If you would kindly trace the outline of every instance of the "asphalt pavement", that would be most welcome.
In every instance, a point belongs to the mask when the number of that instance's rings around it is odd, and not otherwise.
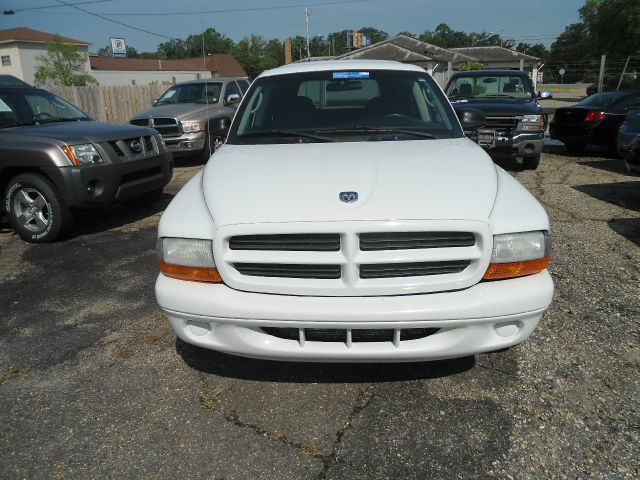
[[[551,218],[554,245],[551,271],[557,288],[553,304],[528,342],[506,351],[442,362],[382,365],[342,365],[283,363],[246,359],[197,349],[176,340],[154,300],[153,285],[157,272],[154,249],[157,221],[173,195],[201,166],[180,160],[174,178],[162,200],[149,209],[129,210],[119,206],[81,216],[66,240],[48,245],[27,245],[8,229],[0,230],[0,477],[4,479],[111,478],[295,479],[640,478],[640,178],[626,175],[622,163],[597,150],[581,157],[569,155],[561,146],[548,145],[537,171],[522,171],[512,162],[500,162],[544,204]]]

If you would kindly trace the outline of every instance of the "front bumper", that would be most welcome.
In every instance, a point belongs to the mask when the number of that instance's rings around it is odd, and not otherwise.
[[[249,357],[279,360],[321,362],[401,362],[435,360],[458,357],[505,348],[522,342],[529,337],[552,299],[553,283],[548,271],[527,277],[493,282],[484,282],[463,290],[430,294],[364,297],[322,297],[275,295],[237,291],[226,286],[181,281],[159,275],[156,284],[156,296],[160,306],[167,316],[177,336],[184,341],[201,347]],[[437,328],[437,333],[420,339],[395,342],[374,342],[354,343],[287,340],[264,333],[262,327],[351,329],[380,329]]]
[[[165,152],[155,156],[133,161],[120,161],[116,163],[104,163],[80,167],[52,167],[43,169],[54,182],[63,195],[67,206],[71,208],[82,209],[108,205],[117,202],[125,201],[151,191],[163,188],[171,180],[173,172],[173,163],[171,153]]]
[[[178,137],[163,137],[167,149],[174,154],[187,154],[200,151],[204,149],[206,136],[205,132],[199,132],[194,134],[184,134]]]
[[[542,151],[544,143],[544,132],[534,133],[520,133],[510,134],[506,132],[496,131],[495,136],[495,145],[487,149],[490,154],[502,155],[520,157],[535,157],[540,155]]]

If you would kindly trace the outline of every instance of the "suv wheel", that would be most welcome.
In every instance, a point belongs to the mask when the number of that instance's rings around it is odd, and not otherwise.
[[[534,170],[538,168],[540,160],[540,155],[533,157],[524,157],[523,160],[523,166],[525,169]]]
[[[69,221],[71,217],[62,196],[55,186],[46,178],[37,174],[25,173],[15,177],[9,182],[3,198],[4,207],[11,226],[24,241],[35,243],[42,243],[51,242],[55,240]]]

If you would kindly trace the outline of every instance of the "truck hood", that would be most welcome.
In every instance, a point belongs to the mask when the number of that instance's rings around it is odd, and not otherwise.
[[[86,143],[97,143],[107,141],[156,134],[154,130],[144,127],[140,127],[129,125],[116,124],[93,121],[71,121],[62,123],[47,123],[38,125],[15,127],[1,130],[0,132],[5,133],[11,132],[16,134],[58,140],[69,144]]]
[[[212,110],[219,109],[219,103],[213,103],[208,106],[204,104],[184,103],[180,103],[176,104],[169,104],[156,106],[150,109],[135,115],[130,120],[153,117],[172,116],[182,118],[194,116],[204,113],[207,109]]]
[[[460,219],[488,221],[496,196],[497,174],[492,160],[477,144],[465,138],[441,140],[391,141],[256,145],[225,145],[215,153],[206,166],[203,175],[204,198],[217,227],[228,225],[266,222],[323,221],[442,219]],[[344,204],[339,198],[340,191],[358,192],[358,201]]]
[[[491,99],[492,100],[471,99],[467,100],[456,100],[452,101],[453,109],[462,108],[474,108],[480,110],[486,115],[493,116],[510,116],[530,114],[538,114],[542,113],[542,108],[536,101],[522,101]]]

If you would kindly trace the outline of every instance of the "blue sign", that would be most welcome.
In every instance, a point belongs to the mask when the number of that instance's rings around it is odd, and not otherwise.
[[[332,78],[335,79],[362,79],[369,78],[369,72],[333,72]]]

